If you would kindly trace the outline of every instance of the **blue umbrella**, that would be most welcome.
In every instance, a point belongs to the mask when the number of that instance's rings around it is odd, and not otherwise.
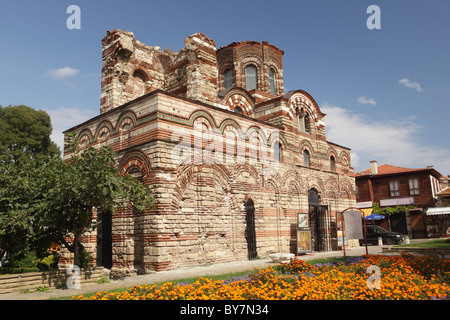
[[[369,214],[371,215],[365,217],[366,220],[380,220],[385,218],[385,216],[372,213],[373,214]]]

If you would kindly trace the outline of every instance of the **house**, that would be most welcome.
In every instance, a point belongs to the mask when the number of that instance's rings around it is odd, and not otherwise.
[[[435,207],[440,190],[440,181],[447,179],[431,166],[424,168],[407,168],[395,166],[387,164],[378,165],[376,161],[371,161],[371,165],[368,169],[355,173],[357,206],[360,208],[368,208],[376,204],[383,207],[410,206],[414,208],[407,211],[406,214],[399,214],[391,215],[389,218],[379,222],[385,228],[407,235],[411,238],[420,238],[431,236],[426,224],[427,222],[425,214],[428,208]]]
[[[263,257],[280,252],[297,253],[297,221],[299,212],[307,215],[305,244],[313,251],[329,251],[337,248],[336,213],[355,206],[355,182],[349,149],[327,140],[325,132],[325,115],[311,95],[303,90],[284,92],[283,73],[283,51],[266,42],[249,41],[235,42],[217,49],[215,41],[200,33],[186,37],[184,48],[177,52],[146,45],[136,40],[132,32],[116,30],[107,33],[103,41],[103,61],[100,103],[100,114],[68,130],[78,134],[81,148],[109,146],[117,153],[117,168],[124,174],[132,175],[150,188],[157,204],[149,212],[138,212],[132,208],[98,213],[102,224],[98,232],[86,235],[82,243],[96,258],[96,263],[112,269],[113,274],[143,273],[211,263]],[[70,158],[70,151],[65,150],[64,159]]]
[[[425,223],[427,228],[427,232],[429,237],[450,237],[450,187],[446,187],[437,194],[438,200],[437,198],[436,207],[432,208],[428,208],[425,217]],[[448,178],[447,180],[447,186],[448,184]]]

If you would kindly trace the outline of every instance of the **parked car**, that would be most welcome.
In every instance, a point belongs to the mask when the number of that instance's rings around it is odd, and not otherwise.
[[[367,244],[378,244],[378,238],[381,237],[382,239],[382,243],[388,245],[392,245],[401,243],[404,241],[405,237],[401,234],[397,232],[388,231],[383,228],[379,226],[374,226],[366,225],[366,232]],[[359,240],[360,245],[365,245],[364,238]]]

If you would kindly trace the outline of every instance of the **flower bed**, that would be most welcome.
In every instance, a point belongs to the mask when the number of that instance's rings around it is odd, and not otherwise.
[[[450,299],[450,286],[447,284],[450,276],[450,261],[436,256],[432,257],[420,257],[408,254],[404,254],[397,256],[365,256],[348,260],[344,263],[334,263],[318,264],[313,266],[301,260],[293,260],[286,264],[282,264],[274,268],[256,269],[247,276],[231,279],[216,281],[205,278],[199,278],[194,284],[168,282],[162,285],[139,285],[119,293],[99,292],[95,295],[88,298],[83,296],[72,297],[79,300],[171,300],[175,299],[192,300],[245,300],[264,299],[268,300],[291,299],[311,299],[315,300],[328,299],[333,300],[412,299]],[[380,271],[380,288],[369,289],[366,271],[370,265],[378,266]]]

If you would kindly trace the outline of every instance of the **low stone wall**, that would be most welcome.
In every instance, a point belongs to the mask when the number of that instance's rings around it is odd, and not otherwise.
[[[14,274],[0,275],[0,298],[2,294],[7,294],[17,292],[22,292],[26,290],[35,291],[40,287],[57,288],[62,288],[67,287],[67,281],[70,276],[76,273],[68,274],[65,269],[60,269],[60,270]],[[81,269],[80,278],[80,284],[89,283],[94,283],[104,276],[104,272],[103,267],[95,267],[97,268]]]
[[[387,246],[383,246],[382,248],[382,252],[385,253],[400,253],[405,252],[413,254],[423,255],[438,254],[442,254],[446,257],[450,257],[450,248],[434,248],[412,247],[401,247]]]

